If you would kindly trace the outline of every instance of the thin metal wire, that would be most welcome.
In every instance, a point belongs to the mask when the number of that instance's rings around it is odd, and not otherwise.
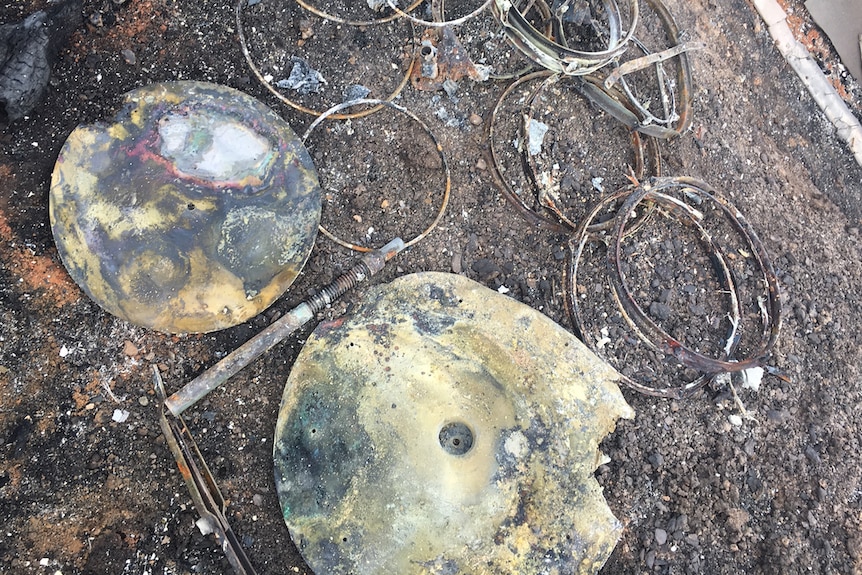
[[[304,0],[293,0],[299,5],[308,11],[322,18],[341,24],[357,26],[366,26],[390,22],[401,17],[401,14],[394,12],[392,14],[371,20],[351,20],[332,15],[317,8]],[[419,6],[425,0],[415,0],[411,5],[407,7],[408,11],[412,10]],[[354,0],[358,3],[360,0]]]
[[[319,116],[323,113],[305,106],[286,97],[277,90],[264,78],[251,56],[248,46],[242,22],[242,5],[248,0],[237,0],[235,11],[237,32],[241,50],[251,71],[262,85],[281,102],[301,112],[314,116]],[[393,92],[382,101],[390,101],[396,98],[409,82],[411,73],[417,57],[414,33],[410,35],[413,46],[413,58],[402,79]],[[362,111],[350,114],[336,114],[328,116],[335,120],[351,119],[364,117],[380,110],[383,106],[379,105]]]
[[[407,12],[397,7],[394,0],[387,0],[388,6],[399,15],[404,18],[409,20],[415,24],[426,27],[435,28],[450,26],[457,26],[476,16],[489,7],[494,0],[485,0],[477,9],[462,17],[446,21],[430,21],[414,17]]]
[[[363,105],[387,106],[407,116],[419,124],[432,140],[440,159],[445,178],[444,190],[439,209],[434,219],[426,229],[413,238],[405,241],[405,248],[410,247],[425,238],[440,222],[445,212],[449,200],[451,189],[451,178],[450,169],[442,146],[435,135],[425,123],[411,111],[393,102],[373,99],[359,99],[334,106],[316,118],[301,137],[302,142],[305,143],[312,132],[320,123],[329,118],[334,117],[341,111],[352,106]],[[339,245],[357,252],[370,252],[376,248],[360,245],[341,239],[321,224],[318,229],[322,234]]]

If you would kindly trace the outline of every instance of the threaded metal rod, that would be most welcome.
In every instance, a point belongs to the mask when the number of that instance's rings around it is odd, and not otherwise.
[[[306,301],[298,305],[272,324],[165,400],[165,405],[174,416],[178,416],[241,370],[312,319],[316,313],[332,303],[349,290],[380,271],[388,260],[404,248],[404,243],[399,237],[378,250],[365,254],[359,262],[346,272]]]

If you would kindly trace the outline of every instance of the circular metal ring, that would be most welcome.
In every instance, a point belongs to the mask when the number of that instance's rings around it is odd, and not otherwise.
[[[296,3],[308,11],[322,18],[346,25],[363,26],[385,23],[392,21],[402,16],[398,12],[394,12],[390,15],[375,19],[362,21],[358,20],[350,20],[329,14],[313,6],[304,0],[295,0]],[[408,11],[417,8],[424,0],[415,0],[407,9]]]
[[[486,0],[476,9],[470,13],[462,17],[452,20],[437,22],[424,20],[413,16],[397,7],[394,0],[387,0],[387,6],[401,16],[409,20],[415,24],[427,27],[436,28],[459,25],[476,16],[489,7],[494,0]]]
[[[494,146],[496,120],[504,102],[515,90],[526,83],[543,79],[543,83],[526,99],[530,104],[529,114],[525,122],[525,127],[533,113],[533,103],[541,92],[549,85],[560,80],[559,75],[547,70],[540,70],[519,78],[508,86],[500,96],[494,106],[487,124],[486,135],[491,159],[490,166],[492,177],[504,196],[528,222],[537,226],[557,233],[574,231],[579,225],[551,206],[547,206],[554,217],[535,209],[522,199],[503,176],[499,157]],[[652,162],[654,172],[649,176],[660,176],[662,167],[658,143],[655,138],[632,131],[632,143],[635,159],[635,179],[643,179],[645,169],[645,148],[649,149],[649,158]],[[582,84],[574,87],[580,95],[594,102],[596,97],[593,91],[634,117],[636,112],[626,107],[628,103],[613,90],[605,90],[599,78],[589,75],[582,78]],[[536,192],[541,192],[535,170],[528,157],[523,161],[525,174]],[[591,225],[589,232],[593,233],[611,228],[612,222]],[[592,87],[592,92],[587,92],[586,86]],[[618,119],[618,114],[610,114]],[[609,106],[605,103],[603,109]]]
[[[636,188],[632,186],[627,186],[607,196],[595,204],[570,239],[568,258],[563,277],[564,304],[575,334],[589,347],[593,349],[592,343],[584,334],[583,321],[577,299],[577,276],[584,249],[590,238],[597,237],[589,232],[592,222],[605,207],[625,197],[630,197]],[[741,311],[733,280],[723,253],[718,251],[715,259],[719,272],[719,277],[731,302],[731,328],[727,336],[727,346],[730,356],[735,352],[739,342],[737,327],[740,323]],[[644,384],[621,373],[621,381],[630,388],[647,395],[671,398],[682,398],[690,395],[711,381],[714,374],[703,374],[693,381],[674,387],[656,387]],[[614,288],[612,292],[621,314],[640,340],[656,351],[661,351],[657,344],[653,341],[630,319]],[[704,240],[708,236],[698,222],[697,217],[693,210],[673,210],[679,212],[701,231]],[[670,197],[662,195],[650,196],[650,200],[674,208],[681,208]],[[617,222],[622,218],[622,209],[617,214]],[[610,260],[612,246],[608,246]]]
[[[267,82],[254,62],[249,51],[242,22],[242,4],[248,0],[238,0],[235,9],[237,32],[242,52],[251,70],[260,83],[281,102],[298,111],[314,116],[319,116],[324,113],[307,107],[286,97]],[[416,61],[415,38],[411,33],[411,41],[414,45],[413,58],[404,76],[394,91],[381,101],[390,101],[396,98],[409,82],[411,71]],[[327,117],[337,120],[360,118],[371,114],[381,109],[382,105],[377,106],[351,114],[334,114]],[[298,2],[301,7],[305,7]]]
[[[691,178],[658,178],[634,189],[619,211],[613,235],[613,248],[609,251],[608,268],[619,303],[625,311],[624,315],[637,325],[637,329],[647,333],[647,337],[659,342],[658,349],[667,355],[675,358],[682,364],[706,373],[738,372],[761,364],[774,345],[780,328],[780,305],[777,279],[765,250],[759,239],[738,210],[705,183]],[[621,245],[627,219],[642,201],[667,196],[663,191],[677,187],[683,192],[714,203],[723,212],[749,248],[766,285],[767,311],[759,344],[746,358],[737,359],[728,354],[728,358],[724,360],[712,358],[695,351],[667,333],[646,314],[637,302],[627,285],[621,261]],[[720,249],[707,233],[705,238],[709,240],[715,251],[723,256]],[[701,234],[706,233],[698,224]],[[730,274],[729,269],[725,268],[724,273]]]
[[[648,176],[661,176],[661,159],[657,142],[655,138],[650,136],[642,136],[633,129],[630,134],[634,158],[633,175],[636,180],[642,180],[646,177],[645,172],[645,148],[649,147],[655,172]],[[538,87],[529,99],[528,111],[524,116],[524,126],[525,132],[535,114],[537,100],[550,85],[567,80],[579,82],[582,80],[556,75],[551,75]],[[528,152],[522,156],[525,160],[528,178],[533,185],[537,195],[541,195],[541,183],[534,157]],[[579,225],[565,215],[560,208],[546,201],[545,206],[552,211],[558,220],[565,226],[573,232]],[[590,234],[612,228],[612,221],[593,224],[589,227]],[[608,98],[615,98],[614,94],[600,86],[596,87],[606,93]],[[587,76],[582,79],[593,83],[599,83],[598,79],[591,76]],[[589,97],[575,86],[575,90],[583,97],[589,100]],[[627,102],[623,99],[619,99],[621,105],[628,106]]]
[[[596,71],[609,63],[625,51],[636,27],[639,12],[637,0],[629,0],[630,25],[628,30],[623,33],[620,10],[615,0],[602,0],[610,26],[610,35],[607,49],[594,52],[575,50],[552,40],[532,26],[513,4],[512,0],[494,0],[491,9],[505,29],[511,41],[530,58],[546,69],[566,75],[585,75]]]
[[[529,82],[551,76],[553,73],[547,70],[540,70],[526,75],[512,82],[502,93],[492,109],[486,128],[486,138],[491,159],[490,166],[491,175],[503,195],[518,211],[521,216],[529,222],[537,227],[559,233],[568,230],[565,226],[559,222],[535,211],[513,190],[504,176],[500,167],[500,160],[494,148],[495,122],[499,111],[507,97],[519,87]]]
[[[382,107],[389,107],[406,115],[419,124],[431,139],[440,158],[445,178],[444,191],[439,210],[430,225],[423,231],[413,238],[405,241],[405,248],[411,247],[424,238],[437,226],[444,214],[449,200],[451,188],[451,178],[449,166],[442,147],[437,138],[427,125],[411,111],[390,101],[371,99],[361,99],[339,104],[322,113],[315,119],[302,136],[301,140],[304,144],[314,129],[326,119],[337,117],[338,113],[347,108],[358,105],[370,105]],[[359,252],[370,252],[377,248],[358,245],[340,238],[320,224],[319,231],[331,240],[343,247]]]

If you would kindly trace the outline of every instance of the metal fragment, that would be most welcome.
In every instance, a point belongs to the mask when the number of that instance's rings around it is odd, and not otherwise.
[[[188,428],[182,418],[177,416],[168,417],[169,413],[162,405],[159,411],[159,424],[170,450],[174,457],[200,518],[197,525],[204,535],[212,533],[237,575],[256,575],[256,572],[226,517],[227,504],[220,491]],[[153,378],[156,395],[162,404],[165,400],[165,390],[158,368],[153,365]]]
[[[373,99],[361,99],[337,104],[316,118],[308,128],[301,138],[304,144],[316,128],[324,121],[330,118],[350,118],[356,116],[341,114],[343,110],[356,106],[371,105],[375,110],[385,106],[405,115],[418,124],[428,135],[434,144],[437,153],[440,159],[443,175],[443,188],[439,208],[433,220],[426,229],[415,236],[405,240],[405,247],[410,247],[425,238],[441,221],[449,202],[451,187],[451,172],[442,146],[433,131],[417,116],[411,111],[393,102]],[[331,231],[321,225],[319,229],[322,234],[339,245],[357,252],[371,252],[374,248],[342,239]]]
[[[428,272],[406,276],[369,290],[352,315],[319,325],[304,346],[285,387],[274,443],[275,478],[284,518],[300,551],[315,573],[363,575],[449,573],[522,574],[559,573],[596,574],[613,548],[622,528],[609,511],[593,474],[601,458],[597,445],[619,418],[633,415],[613,381],[619,376],[568,333],[539,312],[458,275]]]

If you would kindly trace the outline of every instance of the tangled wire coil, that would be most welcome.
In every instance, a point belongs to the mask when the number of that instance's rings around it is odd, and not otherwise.
[[[676,398],[690,395],[720,373],[737,372],[762,365],[767,361],[778,336],[781,320],[779,288],[774,270],[762,243],[739,211],[725,198],[704,182],[688,177],[654,178],[641,184],[634,184],[605,197],[593,207],[569,241],[569,257],[564,276],[564,292],[566,308],[576,333],[587,345],[591,345],[589,338],[584,337],[584,326],[577,295],[578,268],[587,242],[598,239],[588,230],[591,223],[600,212],[613,202],[623,200],[623,204],[614,217],[614,229],[610,236],[606,267],[613,295],[622,316],[638,338],[649,347],[682,364],[704,374],[695,380],[675,387],[658,387],[647,385],[624,376],[623,380],[626,385],[648,395]],[[730,327],[725,337],[724,358],[713,358],[700,353],[670,335],[648,316],[634,296],[627,282],[621,255],[621,246],[628,223],[641,202],[655,202],[675,218],[696,228],[702,241],[707,245],[723,292],[727,294],[729,305],[728,315]],[[757,342],[745,357],[737,358],[744,314],[741,306],[737,283],[728,263],[728,255],[706,228],[701,225],[702,212],[670,194],[675,192],[700,202],[710,202],[721,212],[744,243],[765,287],[762,297],[757,299],[761,314],[761,328]]]

